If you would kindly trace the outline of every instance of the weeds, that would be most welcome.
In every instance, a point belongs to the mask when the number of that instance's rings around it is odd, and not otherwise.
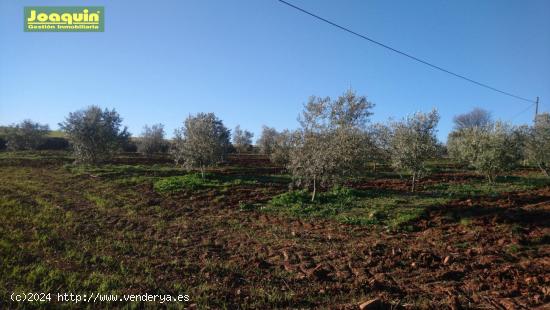
[[[427,187],[426,190],[434,192],[436,194],[453,198],[466,198],[484,196],[495,197],[503,193],[530,190],[550,185],[550,178],[538,176],[526,176],[524,177],[512,176],[497,178],[496,182],[492,183],[488,183],[481,180],[473,180],[467,183],[441,183]]]
[[[292,191],[278,195],[271,199],[264,210],[270,212],[280,212],[291,216],[333,219],[347,224],[360,225],[382,225],[394,228],[403,228],[406,224],[414,221],[424,216],[428,207],[445,203],[448,199],[442,198],[435,198],[409,195],[404,197],[398,193],[386,193],[382,196],[378,196],[366,191],[361,191],[343,187],[335,187],[329,191],[319,194],[317,199],[311,203],[308,191]]]
[[[196,173],[187,174],[187,175],[162,178],[154,182],[154,189],[160,193],[172,193],[187,189],[190,190],[195,190],[203,188],[225,188],[233,186],[248,185],[254,185],[258,183],[255,181],[245,180],[238,178],[229,179],[225,177],[220,177],[214,174],[206,174],[205,178],[202,178],[201,174]]]
[[[207,179],[203,179],[200,174],[190,174],[188,175],[165,178],[159,180],[154,183],[154,189],[158,192],[175,192],[184,189],[196,189],[210,185],[216,185],[218,184]]]

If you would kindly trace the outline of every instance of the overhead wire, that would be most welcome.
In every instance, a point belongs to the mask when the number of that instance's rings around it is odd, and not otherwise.
[[[511,122],[519,116],[532,108],[536,105],[536,102],[535,102],[519,112],[512,116],[509,120]]]
[[[279,2],[308,15],[324,22],[330,25],[368,41],[406,57],[435,69],[480,86],[494,91],[526,102],[535,103],[535,101],[530,99],[507,92],[477,81],[460,74],[451,71],[424,60],[375,40],[365,35],[359,33],[346,27],[340,25],[327,19],[313,13],[284,0],[278,0]]]

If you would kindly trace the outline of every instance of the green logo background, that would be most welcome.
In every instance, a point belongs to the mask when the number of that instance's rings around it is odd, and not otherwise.
[[[104,7],[90,6],[32,6],[30,7],[24,7],[24,31],[27,32],[104,32]],[[50,29],[35,29],[29,28],[28,18],[29,18],[32,10],[35,10],[37,15],[41,13],[45,13],[48,14],[52,13],[56,13],[60,15],[64,13],[81,13],[85,9],[89,10],[88,14],[95,13],[99,10],[99,22],[98,29],[88,28],[89,29],[67,28],[66,29],[58,28],[55,24],[54,27]],[[75,26],[79,22],[73,22],[73,26]]]

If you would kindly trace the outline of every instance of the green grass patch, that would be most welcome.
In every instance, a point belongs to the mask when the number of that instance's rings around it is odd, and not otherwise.
[[[203,179],[200,174],[187,174],[189,175],[177,176],[163,178],[154,182],[154,189],[158,192],[164,193],[167,192],[176,192],[185,189],[197,189],[202,187],[215,186],[219,184],[213,181],[206,178]]]
[[[231,186],[252,185],[257,185],[258,181],[251,179],[244,179],[223,175],[218,175],[210,173],[205,174],[204,178],[198,173],[192,173],[190,174],[161,178],[154,182],[154,188],[157,192],[164,193],[171,193],[180,191],[186,189],[194,190],[204,188],[220,188],[223,190]]]
[[[424,216],[428,207],[444,204],[448,202],[448,198],[427,197],[416,195],[405,195],[397,193],[375,193],[342,187],[338,187],[326,192],[319,193],[315,201],[311,202],[311,194],[306,191],[290,191],[274,197],[262,210],[268,212],[276,212],[296,217],[333,219],[346,224],[367,225],[381,225],[393,228],[402,228]]]
[[[95,205],[101,208],[104,208],[109,206],[109,201],[98,195],[88,192],[87,191],[84,195],[84,198],[89,201],[93,203]]]
[[[425,190],[433,192],[439,195],[455,198],[468,198],[474,196],[484,196],[495,197],[503,193],[510,192],[514,192],[532,190],[550,185],[550,178],[537,175],[521,176],[515,176],[499,177],[496,182],[492,183],[482,180],[472,180],[467,183],[441,183],[427,187]]]
[[[183,169],[172,166],[162,165],[154,164],[156,165],[127,165],[123,164],[119,165],[112,164],[98,165],[86,165],[68,164],[63,166],[64,168],[74,174],[89,174],[100,177],[110,179],[116,179],[134,177],[142,177],[146,176],[153,177],[162,177],[167,176],[180,175],[185,172]]]

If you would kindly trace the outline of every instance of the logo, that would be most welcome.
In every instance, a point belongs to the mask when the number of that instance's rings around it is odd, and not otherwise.
[[[24,30],[27,32],[104,32],[104,7],[59,7],[49,6],[47,7],[24,7]]]

